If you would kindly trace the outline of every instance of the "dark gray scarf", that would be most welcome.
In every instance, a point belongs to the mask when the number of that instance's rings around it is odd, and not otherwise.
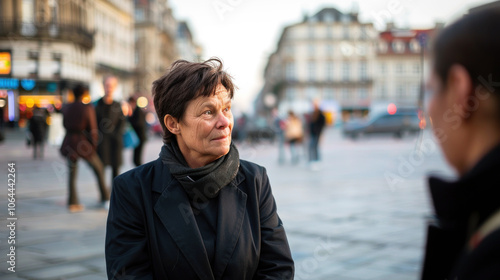
[[[238,149],[231,143],[230,149],[228,153],[222,157],[200,168],[190,168],[187,163],[178,146],[177,142],[174,140],[169,143],[164,145],[160,153],[160,157],[163,163],[167,165],[171,173],[180,183],[192,201],[196,203],[203,203],[208,201],[208,199],[216,197],[221,189],[227,185],[236,177],[240,165]]]

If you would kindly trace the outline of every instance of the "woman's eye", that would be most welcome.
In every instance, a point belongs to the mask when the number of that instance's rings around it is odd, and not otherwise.
[[[208,110],[204,112],[205,115],[209,115],[212,114],[212,111],[210,110]]]
[[[224,112],[226,112],[230,111],[230,108],[228,107],[224,109]]]

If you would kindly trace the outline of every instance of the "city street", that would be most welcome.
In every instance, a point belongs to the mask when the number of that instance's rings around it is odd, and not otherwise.
[[[310,167],[305,160],[294,166],[290,163],[278,164],[278,144],[239,144],[241,158],[261,164],[267,168],[279,212],[286,229],[296,266],[296,279],[375,280],[402,280],[419,278],[425,236],[426,218],[431,214],[425,178],[430,171],[453,176],[428,130],[421,138],[410,136],[400,139],[389,137],[370,137],[354,141],[342,138],[338,128],[328,128],[321,142],[323,160],[320,165]],[[88,166],[80,161],[77,185],[80,199],[86,208],[83,212],[71,214],[66,209],[67,171],[65,163],[56,146],[47,146],[44,160],[32,160],[32,149],[25,145],[24,132],[6,130],[6,139],[0,146],[0,202],[0,218],[3,224],[0,228],[0,278],[4,280],[19,279],[48,279],[95,280],[106,279],[104,256],[104,240],[107,211],[99,207],[96,181]],[[7,242],[12,234],[8,227],[8,206],[7,165],[13,161],[16,165],[16,182],[15,273],[8,271],[10,246]],[[146,147],[146,161],[157,159],[161,146],[161,138],[150,137]],[[132,168],[131,150],[126,150],[124,156],[125,162],[122,172]],[[106,170],[106,179],[110,182],[111,170]]]

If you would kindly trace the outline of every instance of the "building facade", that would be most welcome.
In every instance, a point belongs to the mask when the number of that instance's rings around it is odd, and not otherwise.
[[[177,27],[176,45],[180,59],[184,59],[189,61],[198,62],[201,58],[201,47],[195,43],[190,29],[188,24],[184,21],[179,21]]]
[[[440,26],[432,29],[394,29],[392,25],[388,25],[388,30],[381,32],[377,43],[376,52],[376,66],[374,78],[375,78],[373,100],[373,107],[377,107],[385,108],[388,104],[393,103],[400,107],[415,107],[420,106],[423,99],[423,90],[424,72],[428,67],[429,50],[430,42]]]
[[[95,64],[91,88],[92,101],[103,95],[103,78],[108,75],[113,75],[117,77],[120,82],[114,97],[117,100],[123,100],[133,93],[135,64],[134,63],[134,4],[133,0],[94,0],[94,9],[90,10],[94,21],[95,46],[93,51]]]
[[[424,70],[427,66],[429,49],[432,39],[443,25],[438,23],[433,29],[396,29],[392,23],[388,23],[386,31],[380,32],[375,29],[372,23],[360,23],[356,13],[343,13],[333,8],[327,8],[310,17],[305,17],[302,22],[284,28],[276,50],[269,58],[264,74],[265,83],[256,100],[257,113],[268,114],[271,108],[277,106],[281,114],[285,114],[288,109],[303,113],[310,111],[313,99],[320,100],[324,110],[333,114],[333,121],[348,120],[354,117],[362,117],[379,109],[386,110],[388,104],[393,103],[397,106],[412,107],[422,106]]]
[[[373,69],[376,56],[375,43],[377,39],[377,34],[372,23],[360,23],[357,13],[343,13],[333,8],[327,8],[310,17],[305,17],[303,21],[285,28],[280,38],[276,52],[271,55],[265,71],[265,85],[262,92],[264,96],[271,94],[276,96],[279,111],[283,113],[290,109],[300,113],[311,111],[311,105],[314,100],[322,100],[324,107],[329,108],[336,114],[334,118],[339,119],[341,111],[336,108],[342,108],[342,114],[365,111],[370,104],[373,92]]]
[[[153,82],[164,74],[168,67],[179,57],[176,45],[177,22],[173,16],[172,11],[167,0],[135,0],[135,61],[136,69],[134,87],[135,94],[144,95],[151,95],[151,87]]]
[[[87,0],[6,0],[0,2],[0,63],[5,67],[0,73],[0,97],[5,102],[0,102],[3,106],[3,117],[12,123],[19,121],[19,126],[24,126],[26,119],[30,117],[31,109],[35,106],[40,106],[52,109],[60,108],[67,90],[77,82],[87,84],[92,81],[94,69],[94,61],[93,50],[95,43],[93,19],[93,1]]]

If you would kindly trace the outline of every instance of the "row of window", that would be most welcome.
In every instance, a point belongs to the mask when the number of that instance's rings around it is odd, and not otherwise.
[[[309,24],[303,29],[298,29],[290,30],[286,37],[290,38],[294,38],[298,39],[300,38],[317,39],[333,39],[331,38],[340,39],[355,39],[366,40],[373,37],[374,32],[370,32],[373,30],[364,25],[352,25],[344,24],[336,25],[326,24],[328,25]]]
[[[331,61],[323,62],[318,63],[314,61],[309,61],[306,65],[307,68],[306,73],[308,81],[316,81],[321,80],[332,81],[336,79],[340,79],[344,81],[349,81],[357,76],[359,80],[365,80],[369,79],[368,68],[368,63],[365,61],[361,61],[357,63],[350,62],[348,61],[340,63],[336,63]],[[421,66],[419,62],[409,63],[404,63],[402,62],[394,64],[393,68],[394,69],[389,69],[389,63],[379,62],[378,76],[386,76],[392,70],[395,75],[416,74],[420,74]],[[285,80],[296,80],[299,78],[297,74],[298,71],[296,62],[287,62],[285,65]],[[353,71],[356,71],[357,66],[357,75],[352,75]]]
[[[406,74],[420,74],[421,72],[421,63],[419,62],[408,63],[398,62],[400,63],[395,63],[394,66],[393,73],[397,75]],[[381,62],[378,67],[379,67],[379,74],[385,75],[389,73],[390,71],[389,67],[387,63]]]
[[[417,84],[404,84],[400,83],[396,84],[393,92],[390,91],[385,83],[379,83],[377,90],[375,92],[376,97],[381,98],[388,98],[392,97],[399,98],[417,98],[419,95],[420,90],[420,86]]]
[[[285,91],[285,96],[288,101],[291,101],[301,99],[314,99],[318,98],[324,100],[364,100],[369,98],[369,92],[367,88],[360,88],[356,89],[348,88],[335,89],[333,88],[324,88],[308,87],[304,90],[293,87],[288,87]]]
[[[380,41],[378,44],[378,51],[381,53],[387,53],[390,49],[395,53],[404,53],[408,50],[413,53],[419,53],[421,50],[421,46],[417,39],[413,39],[409,42],[405,42],[401,40],[395,40],[389,43],[384,41]]]
[[[287,87],[285,91],[285,96],[286,100],[291,101],[301,99],[312,99],[319,98],[325,100],[339,100],[343,101],[350,100],[364,100],[369,98],[369,92],[368,88],[360,88],[356,89],[348,88],[320,88],[311,86],[304,89],[293,87]],[[374,98],[381,99],[400,99],[411,98],[416,100],[418,98],[420,89],[419,85],[415,84],[408,85],[404,84],[397,84],[394,92],[390,92],[385,84],[381,84],[375,92],[374,94]]]
[[[349,57],[354,55],[363,56],[368,55],[369,51],[369,45],[360,43],[356,44],[347,42],[342,42],[336,45],[338,51],[334,51],[334,44],[328,43],[323,45],[315,44],[310,43],[303,47],[307,47],[307,52],[308,56],[313,57],[320,57],[322,56],[331,57],[336,54]],[[292,44],[288,44],[285,48],[285,54],[288,56],[293,56],[297,53],[299,53],[298,47]],[[323,49],[323,52],[320,50]]]
[[[322,79],[328,81],[333,81],[335,78],[335,65],[338,63],[331,62],[321,63],[317,63],[313,61],[307,62],[307,79],[310,81],[316,81]],[[341,65],[341,72],[340,78],[344,81],[348,81],[352,79],[351,73],[353,69],[353,63],[349,62],[343,62]],[[288,62],[285,66],[285,80],[297,80],[297,70],[296,63],[292,62]],[[358,70],[358,76],[360,80],[366,80],[369,78],[368,73],[368,66],[367,62],[362,61],[357,64]],[[318,64],[324,66],[324,72],[320,74],[317,70],[319,69]]]

